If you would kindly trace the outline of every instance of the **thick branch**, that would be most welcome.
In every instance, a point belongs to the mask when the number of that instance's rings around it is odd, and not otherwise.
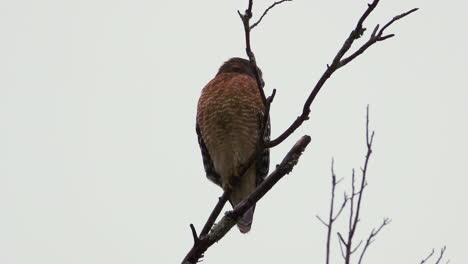
[[[297,163],[301,155],[312,139],[308,136],[303,136],[292,148],[287,154],[283,160],[269,176],[247,197],[234,208],[234,210],[227,212],[223,218],[216,224],[206,236],[200,238],[198,241],[187,254],[182,262],[184,264],[193,264],[197,263],[207,249],[222,238],[236,223],[238,218],[244,214],[251,206],[259,201],[282,177],[291,172],[293,168]]]
[[[294,132],[297,128],[301,126],[303,122],[309,119],[310,108],[312,103],[328,78],[337,70],[351,61],[360,55],[368,48],[377,42],[382,41],[393,36],[394,35],[388,35],[384,36],[384,30],[396,21],[416,11],[416,8],[395,17],[390,21],[379,31],[375,30],[368,41],[355,52],[347,58],[343,59],[344,55],[348,52],[355,40],[361,37],[364,32],[363,24],[367,18],[377,5],[380,0],[374,0],[365,11],[359,20],[354,30],[353,30],[345,41],[343,45],[334,58],[332,64],[327,66],[327,68],[318,81],[304,104],[302,114],[296,118],[296,120],[279,136],[277,138],[266,143],[264,146],[270,148],[276,146],[282,142]],[[377,25],[376,29],[378,29]]]

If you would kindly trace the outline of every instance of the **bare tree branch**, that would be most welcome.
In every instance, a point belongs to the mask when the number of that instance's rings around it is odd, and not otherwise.
[[[301,155],[312,139],[308,136],[303,136],[291,149],[280,164],[276,168],[252,193],[236,206],[233,210],[226,213],[223,217],[211,230],[206,236],[202,237],[194,244],[192,248],[187,254],[182,262],[184,264],[193,264],[197,263],[207,249],[222,238],[236,223],[239,218],[254,204],[260,200],[282,177],[291,172],[293,168],[297,163]]]
[[[338,52],[330,65],[327,65],[327,68],[318,81],[304,104],[302,114],[279,136],[275,139],[265,144],[265,147],[270,148],[279,144],[283,141],[299,127],[301,126],[303,122],[309,119],[310,108],[312,103],[328,78],[337,70],[351,61],[361,54],[368,48],[377,42],[382,41],[393,36],[394,35],[389,35],[383,36],[384,30],[396,21],[418,10],[417,7],[411,10],[395,17],[383,27],[380,31],[374,30],[374,33],[367,42],[351,55],[343,60],[344,55],[349,51],[354,41],[362,36],[364,32],[363,24],[372,11],[373,11],[379,2],[379,0],[374,0],[368,7],[359,20],[354,30],[350,34],[339,51]],[[378,29],[377,25],[376,29]]]
[[[431,253],[419,263],[422,264],[423,264],[427,262],[433,255],[435,253],[435,249],[432,249]]]
[[[349,199],[349,198],[345,196],[343,200],[342,204],[339,210],[338,211],[338,212],[332,220],[334,221],[339,217],[346,205]]]
[[[361,240],[357,246],[352,250],[351,249],[351,254],[353,254],[358,250],[361,245],[363,241]]]
[[[355,174],[353,169],[352,178],[352,191],[350,211],[348,237],[346,243],[346,254],[345,263],[347,264],[351,263],[351,255],[355,252],[352,250],[352,246],[354,235],[355,235],[360,216],[362,199],[364,192],[363,192],[366,185],[367,170],[369,162],[372,152],[372,144],[374,136],[374,130],[370,135],[369,130],[369,106],[367,106],[366,113],[366,141],[367,151],[363,168],[361,170],[362,173],[359,191],[356,193],[355,190]],[[357,203],[354,208],[354,201],[355,193],[357,197]]]
[[[334,206],[334,198],[335,188],[337,183],[334,171],[334,161],[332,158],[331,172],[332,170],[332,183],[330,213],[328,223],[318,216],[316,217],[328,228],[327,237],[327,247],[325,264],[330,264],[330,244],[331,238],[329,234],[332,229],[333,223],[338,217],[342,209],[345,207],[348,200],[349,209],[348,226],[348,235],[346,240],[340,232],[337,232],[339,248],[345,264],[350,264],[352,255],[357,252],[362,245],[363,245],[357,264],[363,264],[363,259],[370,246],[374,241],[376,237],[384,227],[391,223],[390,218],[384,218],[382,223],[377,228],[373,228],[363,244],[364,240],[360,240],[356,247],[354,246],[355,236],[358,224],[360,221],[361,209],[364,191],[367,185],[367,175],[369,163],[372,152],[372,146],[375,134],[374,131],[370,131],[369,124],[370,121],[369,106],[367,106],[366,111],[366,135],[365,135],[367,151],[365,157],[364,164],[361,170],[361,175],[359,185],[356,184],[356,174],[354,169],[352,170],[351,185],[351,194],[348,198],[345,191],[344,202],[340,210],[335,217],[333,216]],[[440,251],[439,258],[433,263],[437,264],[441,263],[445,253],[446,247],[444,246]],[[424,264],[435,255],[434,248],[431,253],[424,259],[419,264]],[[450,263],[449,259],[446,263]]]
[[[439,255],[437,259],[434,263],[437,264],[439,264],[442,260],[444,257],[445,252],[446,250],[446,246],[443,246],[440,250],[440,251]],[[420,264],[424,264],[428,261],[433,257],[435,253],[435,249],[432,249],[432,250],[429,255],[420,262]],[[451,260],[447,260],[446,264],[448,264],[450,261]]]
[[[193,224],[190,224],[190,229],[191,229],[194,242],[194,244],[197,244],[199,240],[198,237],[196,230]]]
[[[227,191],[224,191],[223,195],[219,198],[218,202],[209,217],[202,230],[200,234],[200,238],[206,236],[215,222],[220,213],[228,199],[230,195],[232,189],[228,189]]]
[[[321,220],[321,217],[318,215],[316,215],[316,217],[325,227],[329,227],[330,226],[326,223],[325,222],[322,218]]]
[[[331,202],[328,222],[323,221],[322,219],[318,217],[321,222],[328,228],[327,239],[326,264],[330,264],[330,246],[331,238],[330,233],[332,229],[334,221],[338,218],[344,208],[349,204],[349,215],[347,219],[347,224],[348,232],[346,240],[340,232],[337,232],[341,254],[346,264],[350,264],[352,255],[362,248],[358,264],[361,264],[363,258],[369,247],[373,242],[375,238],[385,226],[389,224],[391,220],[387,218],[384,218],[383,222],[378,228],[374,228],[366,239],[365,241],[361,240],[355,246],[354,244],[357,227],[360,220],[361,208],[364,191],[367,185],[367,174],[369,161],[372,153],[372,147],[374,135],[374,131],[370,132],[369,123],[369,106],[366,107],[366,143],[367,151],[365,157],[364,164],[361,170],[361,175],[359,184],[357,184],[355,169],[352,170],[351,181],[351,195],[347,196],[345,191],[344,200],[337,214],[334,217],[334,195],[336,186],[339,181],[336,181],[336,176],[334,170],[334,162],[332,159],[332,167],[331,165],[332,177]]]
[[[338,231],[337,233],[339,240],[338,239],[339,243],[340,251],[343,258],[344,259],[346,259],[346,257],[345,253],[343,249],[343,246],[346,247],[346,243],[342,236]]]
[[[263,88],[264,86],[264,82],[260,76],[258,70],[255,56],[251,48],[250,35],[251,30],[250,23],[250,19],[252,18],[252,14],[253,0],[249,0],[248,7],[243,15],[240,11],[237,11],[243,23],[244,29],[245,39],[246,53],[252,66],[255,71],[255,76],[260,94],[263,102],[266,107],[267,103],[267,99],[264,92]]]
[[[391,223],[391,220],[388,218],[384,218],[383,222],[382,223],[377,229],[373,229],[367,239],[364,247],[362,251],[359,259],[358,264],[362,264],[362,260],[368,248],[372,243],[375,240],[373,240],[378,234],[382,229],[384,227],[390,223]]]
[[[439,264],[443,257],[444,257],[445,249],[446,251],[446,246],[445,246],[441,248],[440,252],[439,257],[435,263],[435,264]]]
[[[330,264],[330,254],[331,250],[330,248],[331,240],[331,236],[333,228],[333,224],[334,222],[339,216],[343,210],[347,203],[348,199],[345,194],[344,199],[338,212],[335,216],[334,214],[335,200],[335,192],[336,186],[341,180],[337,181],[336,179],[336,175],[334,169],[334,159],[332,159],[331,166],[331,172],[332,186],[331,191],[330,208],[329,212],[328,223],[327,223],[317,215],[316,217],[327,227],[326,246],[326,264]],[[340,238],[340,236],[342,235],[338,234]]]
[[[356,194],[355,189],[355,171],[356,170],[352,169],[352,176],[351,187],[350,206],[350,215],[348,219],[348,230],[352,230],[354,215],[355,198]]]
[[[264,17],[268,12],[268,11],[277,5],[282,3],[284,2],[291,1],[293,0],[280,0],[282,1],[278,1],[269,6],[264,12],[257,22],[255,22],[251,27],[250,25],[250,30],[251,30],[257,26],[262,20]]]

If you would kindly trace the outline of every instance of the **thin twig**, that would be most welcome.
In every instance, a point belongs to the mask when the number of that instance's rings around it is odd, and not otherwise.
[[[358,244],[354,249],[352,249],[350,253],[353,254],[358,250],[361,245],[363,241],[361,240]]]
[[[368,48],[374,44],[379,41],[383,41],[387,39],[395,36],[394,34],[384,35],[386,36],[383,35],[386,28],[387,28],[395,22],[400,19],[418,10],[418,8],[414,8],[407,12],[406,12],[394,17],[392,20],[387,23],[378,32],[379,25],[376,26],[368,41],[364,44],[356,51],[353,54],[346,58],[341,60],[340,67],[344,66],[361,54]]]
[[[439,264],[442,260],[444,256],[446,250],[446,246],[445,246],[441,248],[440,251],[439,255],[435,263],[435,264]],[[435,249],[432,249],[432,250],[428,256],[423,259],[420,263],[420,264],[424,264],[433,257],[435,253]],[[451,260],[447,260],[446,264],[448,264],[450,261]]]
[[[336,175],[334,169],[334,160],[332,157],[331,168],[331,173],[332,185],[331,192],[330,207],[328,219],[328,224],[317,215],[316,217],[327,227],[326,246],[326,264],[330,264],[330,256],[331,248],[330,250],[331,240],[331,236],[333,228],[333,224],[334,222],[339,216],[346,205],[348,199],[347,198],[345,194],[344,200],[337,214],[335,215],[334,216],[335,198],[335,191],[336,187],[341,180],[337,181],[336,179]]]
[[[384,219],[381,225],[376,229],[372,229],[372,230],[366,241],[366,242],[362,251],[359,259],[358,264],[362,264],[362,260],[369,246],[373,243],[374,239],[382,229],[384,227],[390,223],[391,223],[391,220],[388,218],[384,218]]]
[[[352,230],[353,224],[354,214],[355,200],[354,200],[356,195],[355,188],[355,171],[356,170],[352,169],[352,175],[351,188],[350,207],[350,215],[348,221],[348,229],[351,230]]]
[[[446,246],[445,246],[441,248],[440,252],[439,257],[435,263],[435,264],[439,264],[443,257],[446,249]]]
[[[252,18],[252,14],[253,0],[249,0],[248,7],[243,15],[240,11],[237,11],[239,16],[243,23],[245,38],[246,53],[249,59],[251,65],[254,70],[254,72],[258,88],[263,102],[266,107],[267,104],[267,99],[264,92],[263,88],[264,86],[264,82],[259,73],[257,65],[255,56],[251,48],[250,34],[251,30],[250,23],[250,19]]]
[[[319,215],[316,215],[316,217],[325,227],[329,227],[329,225],[322,219],[321,218]]]
[[[433,255],[435,253],[435,249],[432,249],[431,253],[419,263],[422,264],[423,264],[427,262]]]
[[[341,234],[338,231],[337,234],[339,239],[338,242],[339,240],[339,245],[342,257],[344,258],[342,259],[346,259],[346,257],[345,253],[343,249],[343,246],[346,247],[346,243],[343,238]]]
[[[329,264],[330,258],[330,253],[331,235],[333,226],[334,218],[333,213],[334,209],[335,191],[337,183],[336,182],[336,175],[334,169],[334,160],[332,157],[331,168],[332,182],[331,201],[328,224],[326,248],[326,264]]]
[[[349,199],[350,198],[345,195],[341,206],[340,205],[340,210],[339,208],[338,212],[332,220],[334,221],[339,217],[346,205]]]
[[[250,26],[250,30],[251,30],[257,26],[262,20],[264,17],[268,12],[268,11],[277,5],[282,3],[284,2],[291,1],[293,0],[280,0],[282,1],[278,1],[274,3],[266,9],[262,15],[257,22],[256,22],[252,25]]]

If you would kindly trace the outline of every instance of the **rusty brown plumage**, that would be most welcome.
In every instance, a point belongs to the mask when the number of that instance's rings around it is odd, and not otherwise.
[[[263,117],[264,107],[257,85],[256,79],[252,76],[249,61],[237,58],[233,58],[224,64],[214,79],[209,82],[203,89],[198,104],[197,119],[197,131],[204,161],[207,177],[223,188],[230,188],[231,177],[239,177],[234,186],[229,201],[234,206],[252,192],[264,176],[265,168],[257,168],[261,166],[265,166],[265,162],[258,162],[252,165],[245,175],[240,176],[239,171],[241,167],[255,151],[261,137],[260,133],[261,119]],[[244,233],[249,231],[252,222],[254,206],[238,222],[239,229]],[[269,155],[267,151],[263,158],[269,161]]]

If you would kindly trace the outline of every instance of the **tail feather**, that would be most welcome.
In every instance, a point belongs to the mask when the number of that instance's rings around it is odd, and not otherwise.
[[[229,200],[233,208],[244,199],[251,193],[253,192],[256,187],[256,175],[255,166],[252,166],[247,172],[234,187]],[[246,211],[242,217],[238,220],[237,225],[241,233],[246,233],[250,231],[253,219],[255,208],[254,204],[250,209]]]
[[[238,220],[237,225],[237,226],[241,233],[246,233],[250,231],[252,225],[254,212],[255,210],[255,205],[254,205]]]

